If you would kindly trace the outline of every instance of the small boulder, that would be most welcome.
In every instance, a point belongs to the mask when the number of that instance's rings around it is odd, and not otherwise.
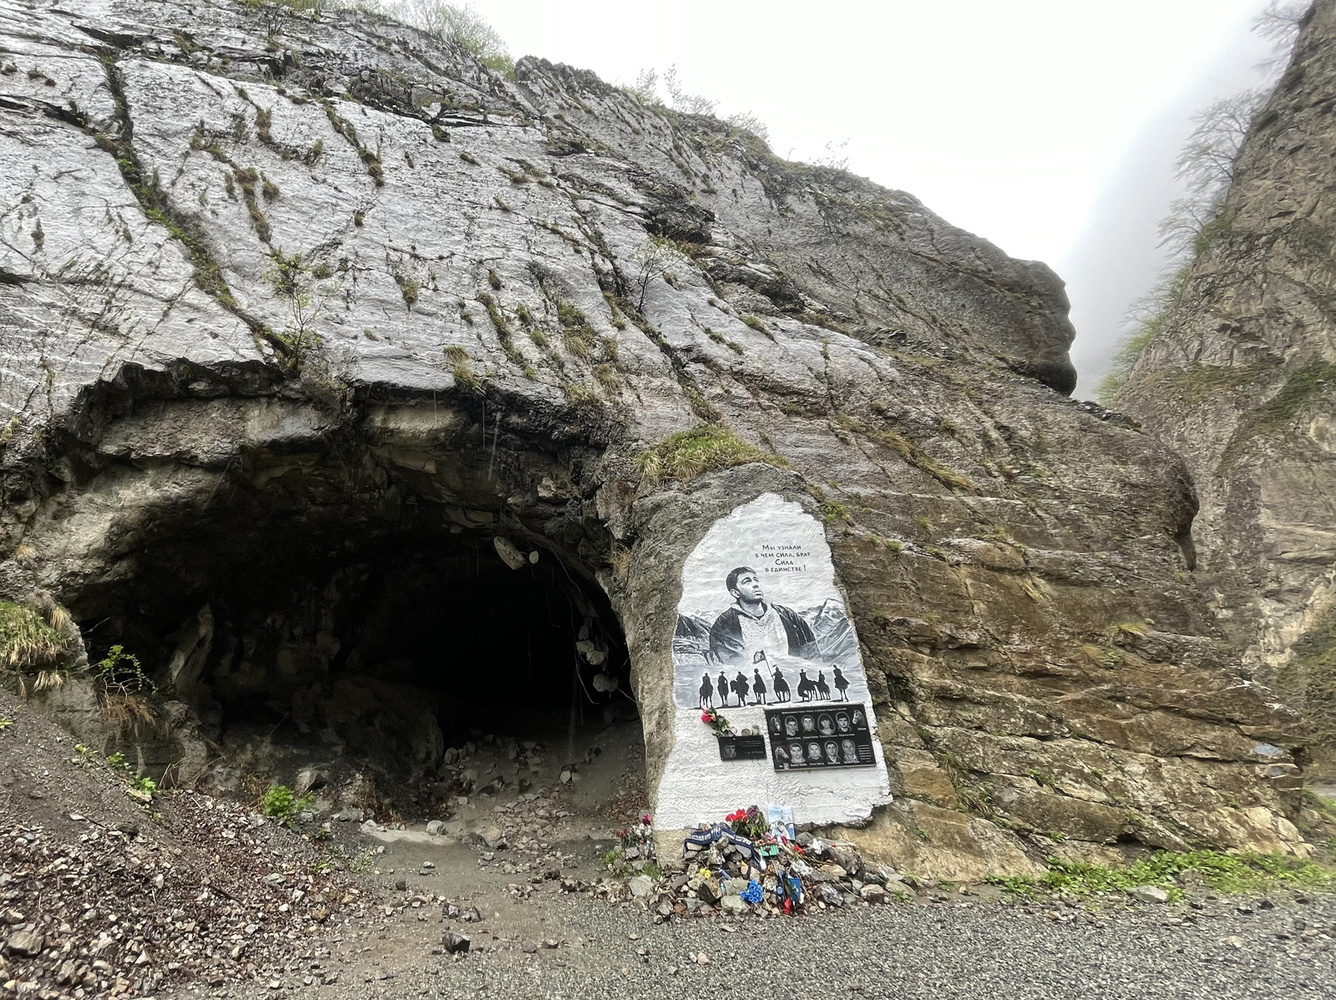
[[[453,954],[458,953],[467,953],[470,949],[471,941],[468,936],[455,932],[445,932],[442,937],[442,944],[446,951]]]
[[[842,893],[833,885],[827,882],[817,884],[815,893],[818,900],[829,906],[839,907],[844,905],[844,898]]]
[[[654,885],[654,881],[649,876],[643,875],[638,875],[629,879],[629,886],[632,896],[638,898],[642,898],[647,896],[653,891]]]
[[[45,944],[43,935],[39,932],[30,930],[20,930],[11,934],[5,943],[5,951],[10,954],[25,957],[34,957],[40,954],[44,948]]]
[[[747,913],[749,908],[747,903],[742,899],[740,895],[724,895],[720,901],[720,908],[726,913],[738,915]]]
[[[323,787],[327,782],[327,775],[323,770],[313,767],[305,767],[298,772],[294,781],[294,795],[301,796],[317,788]]]
[[[829,848],[829,856],[834,863],[851,875],[857,875],[864,870],[864,864],[861,857],[855,849],[849,846],[832,844]]]
[[[1131,896],[1140,902],[1147,903],[1166,903],[1170,897],[1167,891],[1157,886],[1146,885],[1137,887],[1131,890]]]
[[[864,885],[859,891],[860,896],[866,901],[872,904],[881,904],[886,902],[887,898],[886,890],[881,886],[873,883]]]

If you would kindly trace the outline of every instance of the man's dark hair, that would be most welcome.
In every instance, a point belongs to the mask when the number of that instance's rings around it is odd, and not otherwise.
[[[745,573],[750,573],[754,575],[759,575],[755,569],[746,566],[742,566],[734,569],[729,573],[726,579],[726,590],[731,593],[735,588],[738,577]]]

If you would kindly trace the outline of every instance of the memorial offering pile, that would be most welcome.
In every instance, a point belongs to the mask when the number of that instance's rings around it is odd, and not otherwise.
[[[894,893],[886,888],[889,880],[898,883],[898,875],[868,868],[852,845],[830,844],[805,833],[794,836],[790,826],[755,805],[729,813],[724,822],[696,830],[683,841],[684,871],[668,876],[657,889],[634,894],[645,897],[648,907],[660,917],[756,914],[765,917],[865,903],[881,904],[892,900]]]
[[[620,873],[632,872],[652,877],[660,875],[656,861],[651,816],[647,813],[643,813],[637,824],[616,831],[618,844],[605,853],[603,859],[610,870]]]

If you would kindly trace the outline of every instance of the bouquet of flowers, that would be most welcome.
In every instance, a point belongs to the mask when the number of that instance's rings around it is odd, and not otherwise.
[[[655,850],[651,817],[648,813],[643,813],[638,824],[614,831],[619,844],[604,854],[604,861],[613,871],[620,871],[626,862],[632,862],[638,871],[637,862],[655,862]]]
[[[729,736],[733,735],[731,727],[727,719],[713,708],[707,708],[702,711],[701,721],[712,728],[716,736]]]
[[[770,835],[770,824],[764,812],[755,805],[745,808],[741,808],[727,815],[725,819],[732,831],[739,835],[755,841],[765,841]]]

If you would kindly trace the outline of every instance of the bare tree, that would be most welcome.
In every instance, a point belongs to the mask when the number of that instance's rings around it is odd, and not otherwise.
[[[768,127],[754,114],[750,112],[741,112],[726,116],[725,121],[731,126],[751,133],[768,144],[770,136]]]
[[[1267,99],[1269,91],[1258,87],[1217,101],[1192,117],[1194,127],[1175,164],[1175,175],[1183,181],[1187,194],[1171,203],[1169,212],[1159,225],[1160,244],[1169,248],[1171,263],[1177,267],[1201,250],[1201,236],[1220,216],[1228,188],[1234,177],[1235,164],[1252,119]]]
[[[670,106],[677,111],[690,114],[713,115],[717,102],[701,96],[686,93],[679,84],[676,65],[674,63],[663,75],[662,80],[663,86],[670,98]]]
[[[662,106],[662,101],[658,94],[659,76],[657,71],[652,68],[644,68],[638,73],[635,83],[628,85],[623,88],[635,97],[645,106]]]
[[[636,310],[643,314],[648,287],[654,279],[664,277],[670,267],[686,260],[673,241],[665,237],[651,235],[630,254],[630,261],[638,267],[633,282],[639,293]]]
[[[1313,0],[1272,0],[1254,21],[1254,30],[1263,37],[1273,40],[1279,50],[1288,51],[1307,16],[1308,12],[1314,5]]]

